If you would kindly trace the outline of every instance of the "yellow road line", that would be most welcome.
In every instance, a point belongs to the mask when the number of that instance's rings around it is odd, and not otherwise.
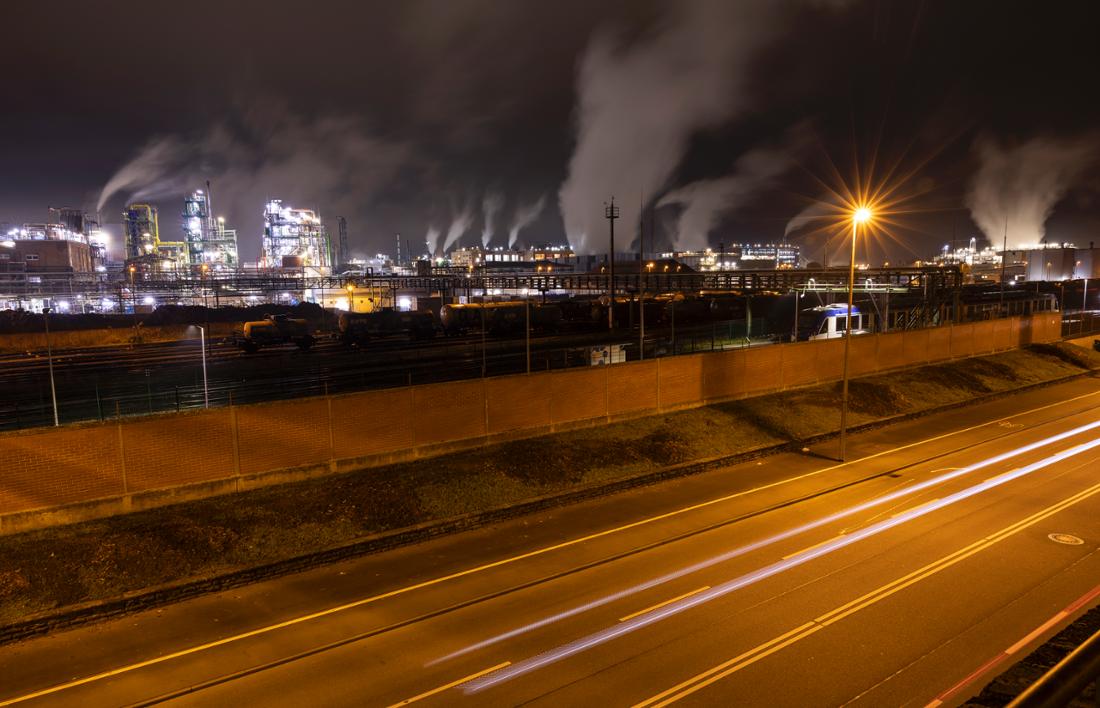
[[[878,588],[815,619],[695,676],[663,692],[636,704],[634,708],[666,706],[742,669],[789,645],[793,644],[858,611],[867,608],[892,595],[1014,535],[1027,528],[1100,492],[1100,483],[1048,507],[999,531]]]
[[[506,661],[497,665],[467,676],[447,684],[425,692],[391,705],[389,708],[395,708],[410,704],[470,681],[510,665],[511,661]]]
[[[781,644],[786,645],[784,640],[814,628],[814,624],[810,621],[802,625],[726,661],[656,695],[635,705],[634,708],[643,708],[651,705],[689,686],[699,680],[719,672],[727,667],[735,665],[750,656],[773,646]]]
[[[463,577],[524,560],[718,504],[737,498],[821,474],[833,470],[975,430],[1086,398],[1100,395],[1098,391],[1024,411],[999,419],[942,434],[853,460],[720,497],[556,544],[400,588],[287,620],[113,669],[9,699],[0,701],[0,708],[72,688],[211,649],[380,601]]]
[[[697,594],[710,588],[710,586],[704,586],[670,599],[636,612],[620,618],[619,621],[623,622],[678,601]]]

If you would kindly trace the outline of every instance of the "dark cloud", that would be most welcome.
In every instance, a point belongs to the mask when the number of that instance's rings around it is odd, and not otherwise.
[[[853,174],[856,161],[921,173],[922,187],[903,252],[927,253],[963,213],[963,230],[978,231],[961,210],[983,153],[971,149],[979,135],[997,145],[1060,144],[1089,133],[1099,117],[1091,73],[1099,63],[1094,3],[1075,1],[1038,6],[978,0],[967,2],[840,0],[611,1],[459,0],[264,2],[195,0],[186,4],[74,0],[54,3],[16,3],[5,9],[6,32],[0,53],[6,73],[0,113],[0,222],[42,219],[47,205],[82,204],[92,209],[111,179],[122,188],[104,204],[110,221],[125,198],[144,193],[171,216],[183,192],[213,180],[218,209],[241,228],[245,254],[256,255],[262,200],[272,195],[348,218],[355,251],[392,250],[395,231],[418,245],[428,231],[473,243],[485,234],[485,212],[497,217],[497,242],[533,212],[520,237],[538,242],[591,232],[591,248],[602,243],[601,203],[613,193],[637,216],[639,196],[649,205],[691,193],[696,212],[713,203],[711,242],[782,237],[786,223],[820,193],[820,178]],[[1095,175],[1083,166],[1053,201],[1051,223],[1069,237],[1097,226]],[[799,153],[796,169],[772,169],[767,156],[794,125],[811,124],[819,150]],[[677,228],[676,214],[663,209],[659,220],[658,241],[669,241]]]

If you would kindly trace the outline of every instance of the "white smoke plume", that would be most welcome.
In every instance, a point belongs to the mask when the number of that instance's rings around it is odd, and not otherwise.
[[[835,221],[837,208],[824,200],[820,200],[811,203],[788,221],[784,231],[784,240],[788,239],[792,234],[818,222],[831,219]]]
[[[443,245],[444,252],[448,251],[461,237],[469,231],[475,219],[474,207],[468,202],[460,211],[456,211],[447,232]]]
[[[546,201],[546,195],[541,195],[539,199],[532,203],[527,205],[517,205],[509,233],[508,243],[508,247],[512,249],[517,241],[520,231],[535,221],[544,209]]]
[[[1018,144],[1005,144],[988,137],[979,138],[975,146],[980,165],[972,180],[967,200],[973,219],[992,243],[1001,244],[1007,220],[1010,248],[1041,242],[1045,235],[1045,222],[1055,206],[1084,170],[1097,159],[1100,142],[1096,133],[1071,139],[1040,137]]]
[[[719,179],[696,181],[667,194],[657,202],[658,207],[674,204],[683,205],[676,228],[675,245],[676,250],[703,250],[709,246],[708,235],[717,224],[721,216],[743,204],[753,193],[771,186],[792,164],[791,155],[787,150],[773,149],[756,149],[748,152],[738,159],[732,175]]]
[[[484,223],[482,233],[482,246],[488,248],[494,234],[494,227],[493,225],[496,215],[504,205],[504,198],[501,193],[494,191],[490,191],[485,194],[482,201],[482,207]]]
[[[602,206],[611,196],[620,196],[622,232],[636,234],[640,215],[636,196],[662,189],[682,159],[693,133],[721,123],[744,108],[741,87],[751,55],[771,38],[777,23],[776,13],[785,4],[771,0],[746,0],[742,2],[696,0],[671,4],[665,28],[625,47],[621,38],[603,34],[592,40],[580,65],[578,83],[577,142],[559,198],[567,238],[579,253],[598,251],[607,227]]]
[[[415,162],[409,146],[375,137],[359,120],[350,118],[324,118],[307,121],[276,108],[251,112],[232,124],[216,126],[205,133],[187,137],[170,136],[154,139],[110,178],[99,196],[97,209],[103,211],[113,200],[146,201],[178,198],[212,180],[212,204],[216,214],[226,216],[239,233],[242,259],[254,259],[259,255],[263,205],[271,198],[281,198],[290,206],[319,209],[323,215],[355,214],[364,231],[369,229],[370,198],[390,183],[397,171]],[[175,209],[164,208],[161,219],[162,239],[176,239],[170,217]]]
[[[437,228],[433,226],[429,226],[425,239],[429,255],[433,257],[442,255],[439,246],[439,242],[441,231]]]

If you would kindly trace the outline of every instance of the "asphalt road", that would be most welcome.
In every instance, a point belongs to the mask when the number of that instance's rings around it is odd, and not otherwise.
[[[0,649],[0,705],[120,705],[164,701],[171,705],[523,705],[898,705],[959,704],[988,678],[1100,599],[1100,380],[1086,379],[850,437],[852,461],[840,466],[813,454],[776,456],[610,497],[10,646]]]

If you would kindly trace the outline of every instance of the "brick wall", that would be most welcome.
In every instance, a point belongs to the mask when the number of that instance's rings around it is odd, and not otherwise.
[[[509,436],[631,415],[642,415],[841,378],[844,341],[828,340],[724,351],[598,367],[294,400],[95,424],[0,434],[0,515],[276,472],[295,469],[335,470],[336,461],[433,452],[446,444],[471,445],[492,436]],[[853,376],[1060,339],[1061,320],[1057,312],[1028,317],[852,338],[850,363]]]

